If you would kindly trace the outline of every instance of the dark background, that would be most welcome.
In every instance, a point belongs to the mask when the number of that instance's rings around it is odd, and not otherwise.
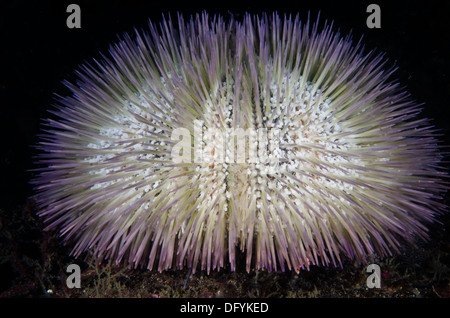
[[[34,149],[42,118],[49,116],[48,110],[54,102],[54,93],[65,95],[69,92],[61,82],[66,79],[72,82],[76,80],[74,71],[82,63],[100,57],[99,52],[106,53],[110,44],[117,41],[117,35],[146,27],[149,18],[155,22],[160,22],[163,13],[176,17],[177,12],[181,12],[186,16],[205,10],[211,14],[220,13],[227,18],[233,16],[239,20],[245,12],[256,13],[276,11],[280,14],[299,13],[302,20],[306,20],[308,13],[315,19],[320,11],[321,22],[334,20],[335,31],[338,27],[343,35],[352,32],[355,42],[362,36],[368,50],[375,49],[379,52],[385,52],[390,65],[395,64],[400,69],[394,74],[418,102],[425,103],[423,115],[434,119],[432,123],[442,131],[444,144],[450,145],[449,131],[450,97],[450,66],[448,62],[450,39],[450,2],[436,1],[410,1],[405,3],[394,1],[241,1],[237,2],[221,1],[196,2],[192,1],[175,2],[171,1],[70,1],[3,1],[0,5],[0,130],[1,145],[0,152],[0,209],[8,212],[20,208],[33,193],[29,181],[32,175]],[[66,8],[71,2],[81,6],[81,29],[67,29],[66,24]],[[375,2],[381,7],[381,29],[368,29],[366,25],[368,4]]]
[[[0,284],[0,293],[7,289],[6,295],[42,295],[41,288],[36,281],[36,276],[45,282],[60,280],[50,278],[62,274],[59,266],[44,266],[56,248],[52,245],[47,246],[47,251],[43,248],[48,241],[45,236],[41,238],[41,227],[30,214],[35,212],[26,204],[34,193],[29,182],[33,175],[33,157],[36,153],[33,147],[37,143],[41,120],[51,115],[47,112],[55,101],[54,94],[65,95],[70,93],[61,81],[76,82],[74,71],[82,64],[100,58],[100,52],[107,53],[109,45],[117,41],[117,35],[146,27],[149,19],[158,24],[164,14],[171,14],[173,19],[179,11],[187,18],[192,14],[205,10],[211,14],[221,14],[226,18],[241,19],[244,12],[257,13],[277,11],[281,15],[299,13],[302,22],[306,20],[309,12],[314,21],[320,11],[321,21],[334,21],[335,31],[339,28],[342,35],[352,32],[355,42],[362,37],[367,49],[386,53],[388,64],[400,67],[394,75],[407,89],[418,103],[424,103],[423,116],[433,119],[432,123],[441,131],[443,144],[450,146],[450,62],[450,1],[436,1],[336,1],[240,1],[236,2],[211,0],[203,3],[194,1],[82,1],[78,0],[62,1],[0,1],[0,250],[1,259],[8,255],[8,260],[0,264],[0,274],[11,277],[7,283]],[[81,6],[81,29],[67,29],[66,24],[66,8],[71,2]],[[381,6],[381,29],[368,29],[366,25],[367,16],[366,9],[371,2]],[[448,212],[446,217],[440,217],[444,225],[436,224],[439,240],[448,241],[449,216]],[[445,278],[440,294],[450,296]],[[441,263],[446,263],[450,254],[442,252]],[[414,267],[417,259],[411,258]],[[450,202],[449,194],[444,202]],[[186,278],[181,273],[181,282]]]

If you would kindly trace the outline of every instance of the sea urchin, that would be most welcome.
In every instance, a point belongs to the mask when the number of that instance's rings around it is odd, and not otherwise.
[[[34,181],[39,194],[39,215],[65,239],[75,242],[73,253],[76,257],[88,249],[93,250],[96,257],[159,270],[188,267],[194,271],[198,267],[208,271],[229,265],[235,271],[238,247],[245,255],[247,269],[298,270],[314,265],[342,265],[343,257],[362,261],[370,254],[388,255],[399,250],[404,243],[427,237],[426,223],[445,208],[439,200],[445,189],[438,144],[428,120],[415,118],[421,109],[390,79],[393,69],[385,70],[383,56],[364,52],[360,44],[353,45],[350,37],[342,38],[327,25],[319,32],[317,23],[302,24],[298,18],[246,15],[241,22],[201,14],[186,22],[179,15],[177,23],[163,19],[159,29],[150,23],[149,32],[126,36],[110,49],[110,56],[95,64],[82,66],[77,85],[66,83],[74,95],[60,98],[54,119],[48,119],[40,144],[39,173]]]

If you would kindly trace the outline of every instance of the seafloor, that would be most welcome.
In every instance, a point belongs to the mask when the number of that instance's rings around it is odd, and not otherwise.
[[[0,297],[73,297],[77,298],[94,297],[119,297],[172,298],[183,297],[222,298],[245,297],[250,298],[347,297],[359,297],[363,298],[382,297],[450,298],[450,245],[447,232],[439,225],[433,230],[431,240],[415,248],[406,249],[402,254],[387,258],[370,260],[381,267],[381,288],[368,288],[366,282],[369,275],[366,271],[366,265],[345,263],[343,268],[325,267],[312,267],[309,271],[274,273],[259,271],[246,272],[243,261],[235,273],[225,269],[207,274],[202,271],[192,274],[187,269],[183,270],[162,272],[143,270],[133,270],[105,263],[99,264],[86,253],[83,258],[75,259],[69,256],[70,249],[49,233],[42,230],[44,226],[37,217],[33,201],[29,200],[26,205],[9,214],[0,210],[0,271],[5,279],[1,282]],[[68,265],[74,263],[81,266],[81,288],[68,288],[66,282],[68,275],[66,271]],[[448,224],[448,215],[441,221]]]

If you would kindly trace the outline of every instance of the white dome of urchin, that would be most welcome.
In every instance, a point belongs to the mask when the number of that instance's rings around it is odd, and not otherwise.
[[[397,251],[404,243],[427,237],[426,223],[445,208],[439,200],[445,189],[437,141],[427,119],[418,119],[419,107],[389,79],[393,69],[385,70],[382,56],[363,52],[359,43],[354,47],[349,37],[343,39],[327,25],[319,32],[317,24],[303,24],[297,19],[246,15],[241,22],[201,14],[186,23],[179,15],[176,25],[164,19],[159,29],[150,23],[150,33],[128,36],[110,49],[110,57],[83,67],[76,85],[67,84],[74,95],[60,99],[55,120],[49,119],[40,143],[39,174],[34,181],[39,194],[39,215],[68,241],[76,242],[72,253],[76,256],[91,248],[97,257],[160,270],[185,267],[210,271],[229,265],[235,271],[237,249],[246,252],[246,269],[299,270],[314,265],[342,265],[343,257],[362,261],[371,254],[387,255]]]

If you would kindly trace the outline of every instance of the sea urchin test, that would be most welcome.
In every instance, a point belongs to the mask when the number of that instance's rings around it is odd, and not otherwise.
[[[346,258],[362,262],[371,254],[388,255],[398,252],[404,245],[427,237],[427,225],[445,208],[440,199],[445,190],[438,143],[427,119],[416,117],[421,109],[389,78],[394,70],[385,68],[383,56],[364,52],[360,45],[333,32],[330,27],[274,15],[246,16],[241,21],[203,14],[186,21],[180,16],[175,22],[164,19],[159,27],[150,23],[148,32],[127,36],[110,48],[109,57],[81,68],[77,84],[67,84],[73,95],[60,98],[53,120],[48,118],[40,144],[39,172],[34,181],[38,194],[39,214],[48,225],[73,245],[73,256],[91,249],[97,258],[160,271],[175,268],[215,270],[225,267],[235,270],[237,256],[245,258],[247,271],[258,269],[277,271],[309,269],[311,265],[341,265]]]

